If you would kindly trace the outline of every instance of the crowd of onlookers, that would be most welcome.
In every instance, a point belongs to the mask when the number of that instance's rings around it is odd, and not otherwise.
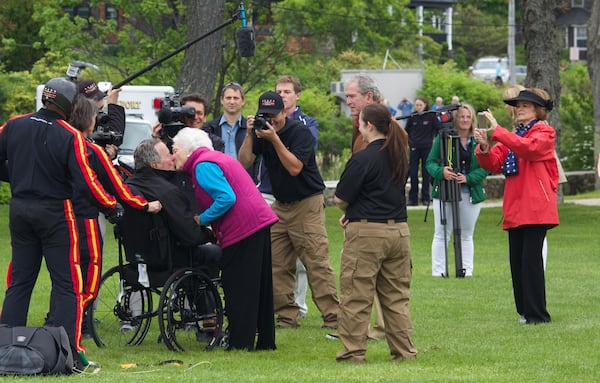
[[[65,327],[80,369],[88,363],[82,344],[83,312],[98,293],[105,219],[119,216],[121,207],[164,217],[176,240],[171,246],[197,249],[196,261],[208,266],[207,273],[221,276],[227,312],[229,349],[276,350],[276,329],[297,328],[307,314],[306,293],[309,286],[328,338],[342,341],[336,360],[364,363],[368,339],[386,339],[394,362],[416,358],[409,308],[411,273],[410,234],[406,207],[420,203],[433,207],[435,226],[431,248],[433,277],[448,277],[448,243],[454,235],[454,253],[458,252],[457,276],[470,277],[475,273],[473,233],[485,195],[483,181],[489,173],[502,173],[506,177],[503,208],[503,229],[507,231],[514,297],[520,323],[550,322],[546,309],[543,254],[546,231],[559,224],[556,203],[559,167],[554,151],[555,130],[545,122],[554,104],[542,89],[508,87],[504,101],[513,118],[513,127],[501,127],[489,110],[479,112],[488,122],[480,127],[477,110],[455,97],[446,108],[439,96],[431,107],[425,98],[403,99],[396,108],[387,105],[373,78],[361,74],[349,80],[344,91],[352,118],[352,154],[341,175],[333,199],[342,212],[339,222],[345,233],[341,257],[339,295],[331,263],[325,221],[324,183],[314,158],[318,143],[318,121],[302,112],[298,104],[303,90],[299,78],[280,76],[272,90],[260,95],[255,115],[241,116],[246,97],[240,83],[226,83],[219,96],[224,113],[207,122],[208,103],[204,96],[194,93],[181,96],[181,103],[195,109],[174,136],[161,135],[162,123],[155,124],[152,138],[140,143],[134,154],[135,173],[123,181],[110,164],[118,149],[112,145],[99,146],[90,141],[98,108],[107,107],[110,129],[124,132],[124,111],[117,105],[118,89],[101,92],[92,80],[76,83],[64,78],[50,79],[44,89],[42,110],[11,119],[0,128],[1,175],[11,186],[10,224],[13,254],[0,322],[13,326],[26,324],[29,302],[43,256],[54,284],[46,325]],[[204,245],[212,239],[209,226],[222,252],[217,260]],[[375,313],[374,326],[369,326],[372,307]],[[442,112],[452,114],[449,122],[441,118]],[[410,192],[405,196],[405,186],[410,178]]]

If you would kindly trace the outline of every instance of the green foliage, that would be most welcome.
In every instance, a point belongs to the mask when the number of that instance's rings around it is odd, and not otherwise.
[[[5,0],[0,3],[0,61],[5,70],[10,71],[28,71],[34,63],[45,53],[39,43],[39,39],[38,32],[42,23],[32,21],[31,18],[34,3],[44,4],[48,1],[20,0]]]
[[[86,20],[78,16],[72,18],[62,10],[62,6],[72,5],[73,1],[61,0],[47,6],[35,3],[32,19],[43,24],[40,33],[43,38],[44,45],[52,52],[50,56],[44,58],[43,65],[64,74],[70,60],[79,60],[93,63],[103,69],[104,80],[116,83],[185,43],[186,29],[181,19],[181,4],[172,5],[160,0],[146,0],[141,2],[113,1],[111,3],[124,11],[125,18],[136,15],[132,22],[125,23],[119,31],[114,20]],[[142,84],[174,84],[182,58],[182,54],[170,60],[168,64],[154,69],[133,81],[131,85]],[[83,77],[97,75],[94,73],[86,73]],[[94,1],[90,5],[98,5],[100,1]]]
[[[274,18],[286,22],[279,25],[290,35],[309,35],[314,37],[315,47],[319,50],[339,52],[349,49],[353,49],[361,51],[383,51],[387,48],[401,46],[404,41],[414,37],[415,28],[407,23],[403,25],[399,21],[404,14],[404,8],[408,1],[404,0],[374,0],[367,2],[356,0],[315,0],[311,1],[299,0],[286,0],[276,5],[272,5]]]
[[[36,85],[29,73],[25,72],[13,72],[11,73],[0,73],[0,124],[4,123],[9,117],[23,114],[31,112],[35,110],[35,101],[33,97]]]
[[[505,126],[510,126],[510,119],[504,107],[501,96],[501,90],[499,90],[493,85],[489,83],[485,83],[477,79],[470,78],[464,71],[460,71],[453,61],[449,61],[442,65],[426,65],[423,86],[418,95],[426,97],[431,106],[434,102],[435,98],[439,96],[443,98],[445,104],[449,104],[452,97],[456,94],[460,99],[460,101],[472,104],[476,111],[490,109],[494,114],[499,122]]]
[[[453,38],[454,36],[454,49],[460,48],[464,51],[466,68],[461,60],[460,64],[460,68],[465,69],[481,56],[506,56],[508,40],[507,35],[507,18],[506,13],[489,12],[487,8],[482,7],[480,3],[470,5],[458,2],[456,11]],[[503,8],[508,8],[505,4]]]
[[[562,91],[560,105],[561,132],[560,137],[560,158],[565,170],[592,170],[595,166],[593,145],[594,123],[593,110],[594,106],[593,97],[587,68],[582,64],[571,64],[561,74],[561,83]]]

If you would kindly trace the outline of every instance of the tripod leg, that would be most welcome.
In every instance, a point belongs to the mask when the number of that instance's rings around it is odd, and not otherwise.
[[[463,265],[462,256],[461,227],[460,229],[460,203],[461,197],[460,190],[460,186],[457,182],[453,182],[452,188],[453,198],[452,206],[453,222],[453,234],[455,262],[455,270],[457,278],[463,278],[465,275],[465,269]]]

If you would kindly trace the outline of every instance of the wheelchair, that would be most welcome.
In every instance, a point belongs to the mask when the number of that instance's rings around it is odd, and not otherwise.
[[[157,317],[159,326],[158,341],[164,343],[170,351],[192,350],[202,346],[208,352],[218,345],[226,345],[227,340],[226,333],[223,329],[224,313],[220,290],[220,280],[217,266],[215,275],[208,276],[204,266],[195,264],[190,250],[186,267],[176,267],[173,262],[172,249],[173,245],[167,226],[160,215],[150,214],[125,207],[125,213],[119,222],[114,225],[115,237],[118,242],[118,264],[104,273],[101,278],[97,298],[86,308],[86,321],[91,336],[98,347],[116,347],[140,345],[149,332],[152,319]],[[216,245],[201,245],[199,251],[217,252],[216,258],[220,258],[221,249]]]

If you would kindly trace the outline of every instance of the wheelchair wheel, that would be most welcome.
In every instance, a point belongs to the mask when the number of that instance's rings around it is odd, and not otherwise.
[[[152,297],[151,290],[138,284],[130,285],[126,282],[125,276],[121,275],[122,267],[116,266],[109,270],[102,276],[97,297],[89,306],[87,310],[88,327],[94,341],[98,347],[114,347],[134,345],[139,345],[143,340],[149,330],[152,314]]]
[[[202,346],[208,351],[220,342],[221,338],[223,322],[223,311],[221,299],[217,289],[212,280],[202,272],[194,269],[182,269],[174,273],[165,284],[160,297],[158,312],[161,338],[169,349],[173,351],[183,351]]]

